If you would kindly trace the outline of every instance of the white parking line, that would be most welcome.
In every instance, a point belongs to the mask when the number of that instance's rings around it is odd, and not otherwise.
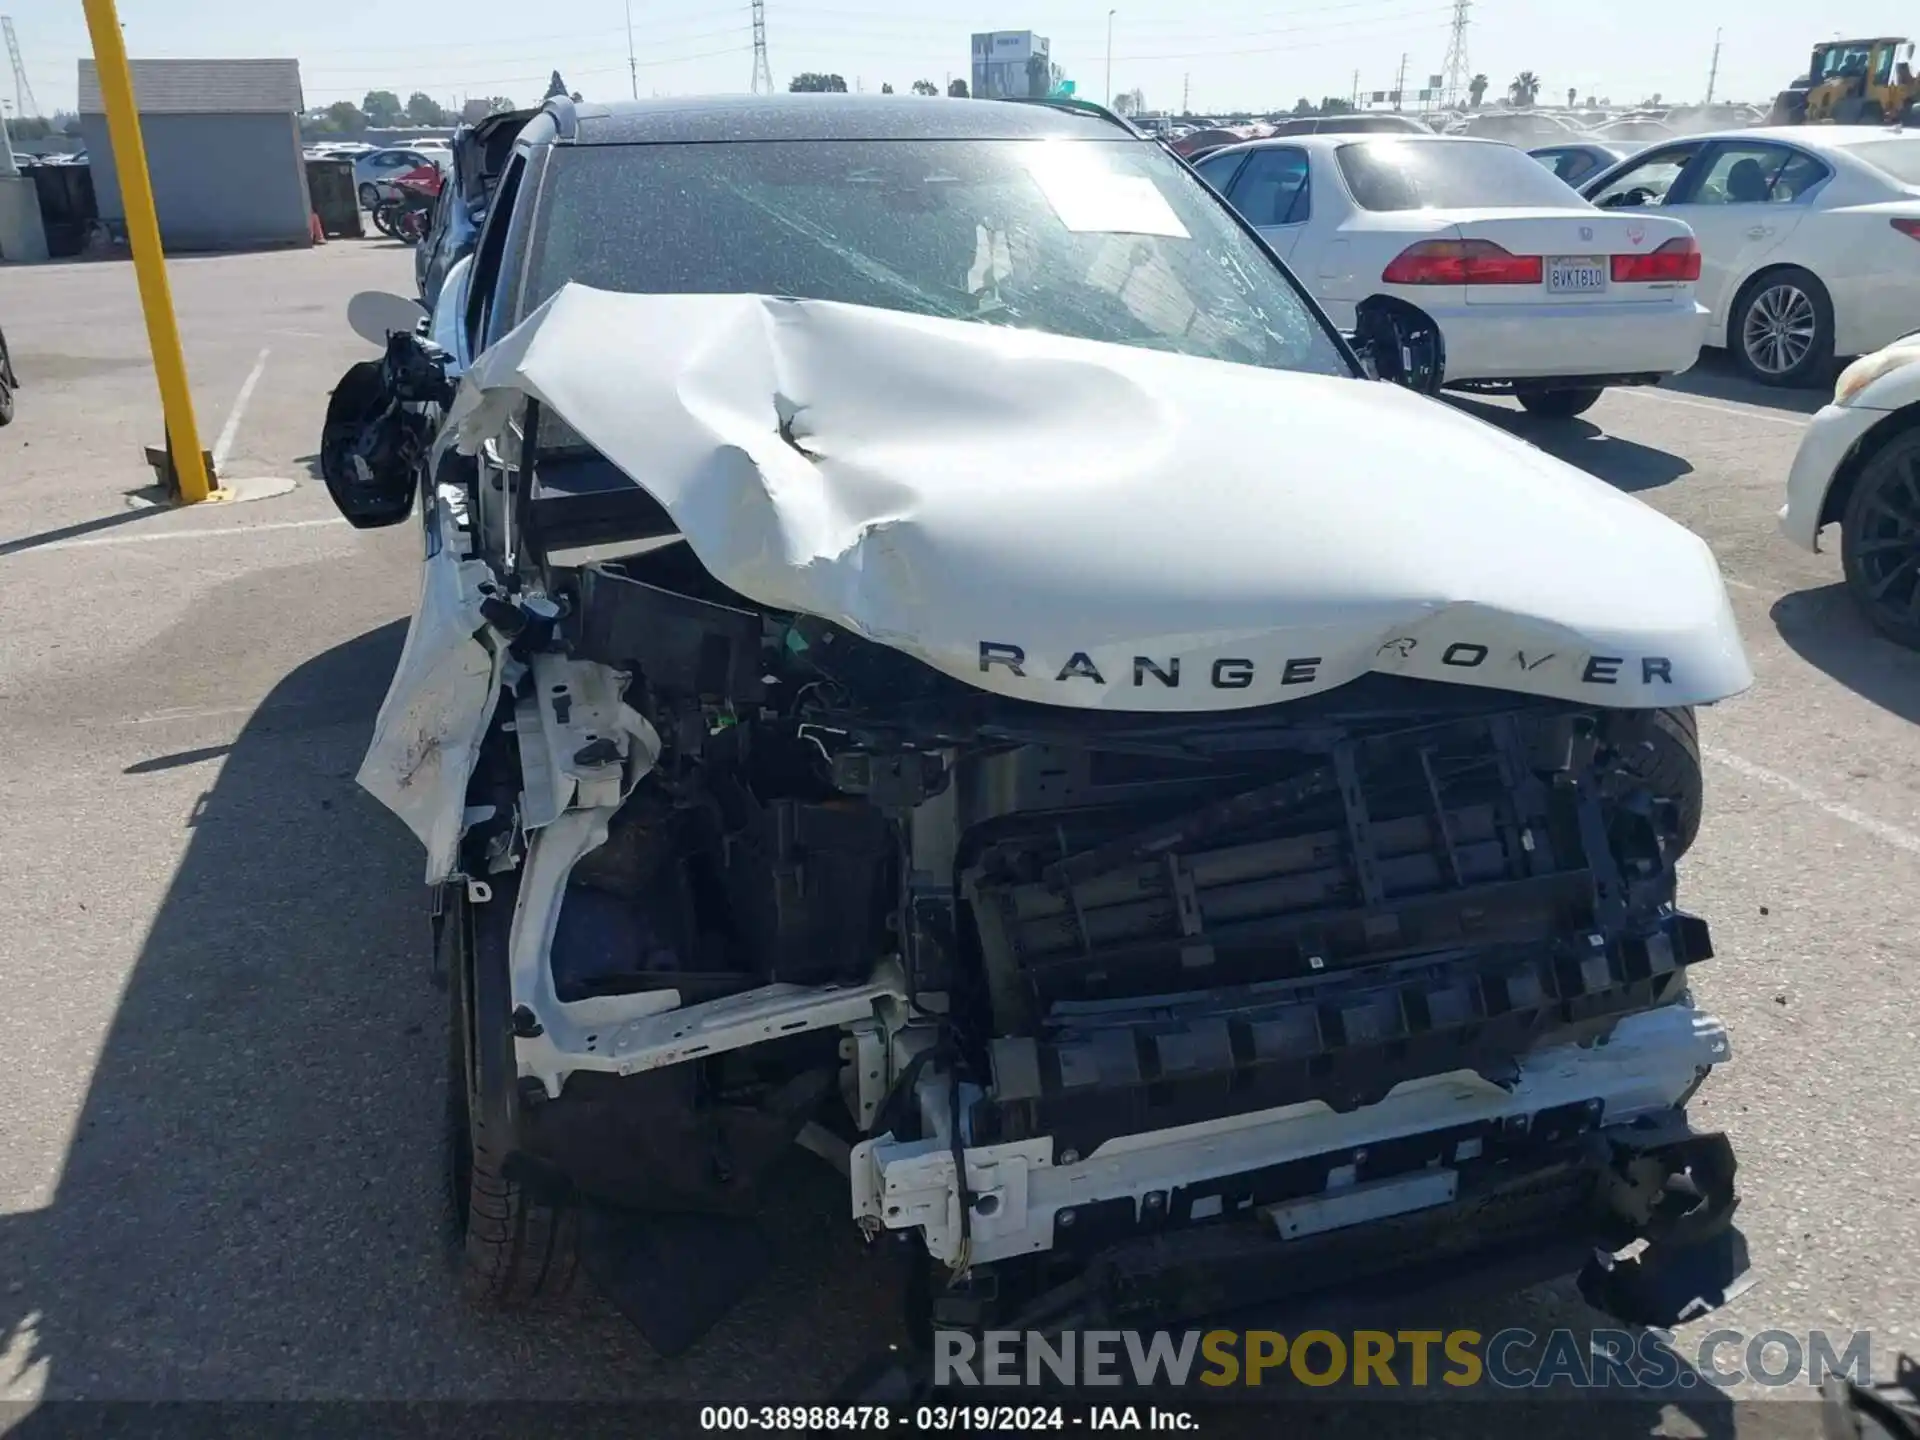
[[[1920,835],[1878,819],[1850,805],[1830,800],[1795,780],[1716,747],[1702,745],[1702,754],[1748,779],[1781,791],[1908,853],[1920,855]]]
[[[1609,392],[1617,395],[1667,404],[1712,411],[1743,419],[1752,419],[1792,428],[1804,428],[1810,422],[1805,418],[1779,414],[1756,407],[1679,396],[1643,387],[1622,387]]]
[[[266,532],[346,525],[345,520],[339,517],[319,518],[244,526],[157,531],[149,533],[52,542],[23,553],[43,553],[82,548],[100,548],[138,545],[178,540],[250,535]]]
[[[216,474],[223,469],[233,446],[243,414],[254,390],[262,376],[270,351],[264,347],[259,353],[255,364],[242,385],[211,453]]]

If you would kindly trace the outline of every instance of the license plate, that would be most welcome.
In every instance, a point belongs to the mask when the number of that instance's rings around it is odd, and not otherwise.
[[[1609,277],[1609,264],[1606,257],[1552,257],[1549,263],[1547,285],[1549,293],[1577,294],[1602,292],[1607,289]]]

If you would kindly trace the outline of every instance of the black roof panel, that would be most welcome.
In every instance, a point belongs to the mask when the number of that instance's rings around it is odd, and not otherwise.
[[[688,97],[576,105],[576,143],[588,145],[786,140],[1037,139],[1123,140],[1137,138],[1122,126],[1099,117],[1049,105],[914,96],[794,93],[771,96]]]

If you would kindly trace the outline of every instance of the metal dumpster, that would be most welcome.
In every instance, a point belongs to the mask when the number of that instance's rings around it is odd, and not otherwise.
[[[327,238],[362,237],[365,232],[355,187],[353,161],[345,159],[309,159],[305,161],[310,199],[324,234]]]

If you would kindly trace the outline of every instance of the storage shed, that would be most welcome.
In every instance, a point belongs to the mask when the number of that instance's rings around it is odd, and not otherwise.
[[[303,103],[298,61],[290,59],[135,59],[130,63],[163,243],[170,250],[214,250],[309,244],[311,211],[299,124]],[[118,228],[125,214],[94,61],[79,60],[78,109],[102,219]]]

